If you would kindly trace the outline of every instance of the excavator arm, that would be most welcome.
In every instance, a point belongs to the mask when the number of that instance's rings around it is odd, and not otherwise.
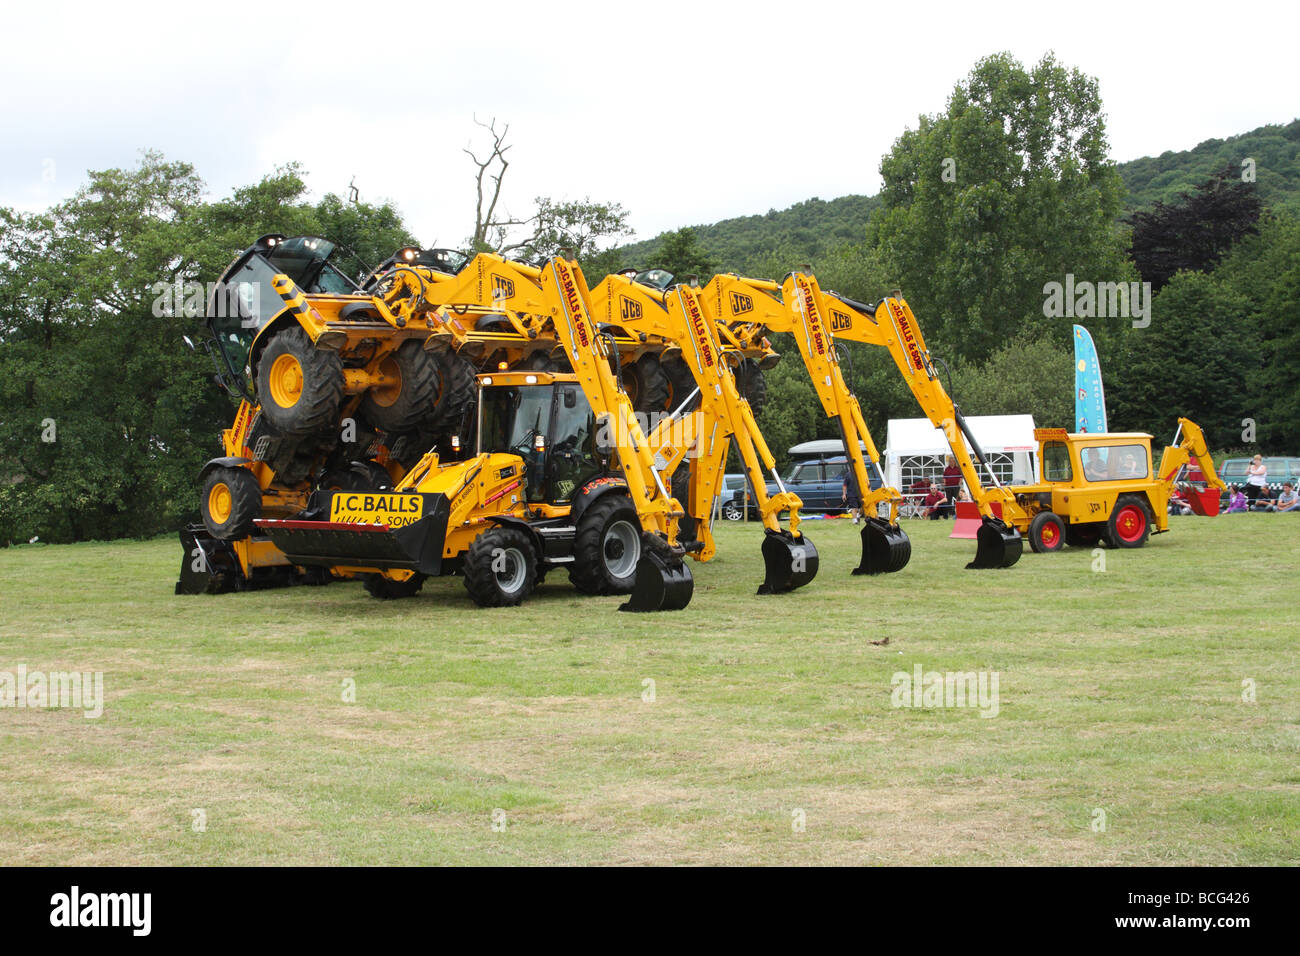
[[[747,401],[740,394],[732,366],[719,341],[717,324],[706,312],[694,287],[678,284],[662,292],[624,275],[609,275],[592,294],[594,313],[637,335],[656,335],[678,345],[697,387],[702,415],[677,416],[660,424],[651,440],[664,466],[676,465],[686,448],[692,448],[690,501],[695,501],[693,517],[701,559],[709,557],[713,549],[706,502],[712,502],[720,485],[730,443],[734,441],[757,502],[765,533],[763,546],[766,574],[758,593],[782,593],[811,582],[818,568],[818,555],[812,543],[799,529],[801,500],[783,487],[772,456]],[[764,475],[765,469],[773,473],[778,491],[770,495]],[[778,515],[789,513],[789,530],[782,529]]]
[[[914,315],[903,298],[890,296],[873,306],[830,292],[823,292],[813,277],[797,273],[787,282],[800,297],[804,313],[817,319],[804,322],[809,341],[841,339],[885,347],[929,420],[942,431],[983,519],[977,537],[977,555],[967,568],[997,568],[1013,566],[1023,553],[1023,539],[1011,524],[996,515],[993,505],[997,503],[1006,516],[1019,508],[1013,493],[999,482],[960,411],[942,385]],[[736,329],[737,338],[750,342],[762,329],[742,326]],[[990,484],[982,481],[976,462],[983,466]]]
[[[797,271],[780,283],[720,274],[707,284],[699,297],[719,329],[741,349],[763,341],[765,330],[791,333],[825,413],[838,425],[866,518],[862,532],[862,558],[855,575],[898,571],[910,561],[910,540],[897,523],[898,507],[904,500],[899,491],[886,484],[880,464],[880,455],[862,415],[860,404],[845,382],[827,323],[826,302],[814,277]],[[881,503],[890,506],[888,521],[876,514]],[[870,472],[874,471],[878,485],[873,491]]]

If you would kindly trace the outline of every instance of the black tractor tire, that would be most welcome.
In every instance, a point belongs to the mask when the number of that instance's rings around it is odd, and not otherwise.
[[[1105,532],[1105,524],[1098,522],[1087,522],[1067,525],[1065,535],[1067,544],[1072,547],[1091,548],[1099,544]]]
[[[518,606],[536,587],[538,561],[533,543],[527,533],[517,528],[497,527],[483,533],[469,546],[463,565],[464,585],[472,600],[481,607]]]
[[[205,478],[200,501],[200,510],[205,527],[214,538],[227,541],[238,540],[249,536],[255,529],[254,520],[260,516],[262,505],[261,489],[252,472],[245,468],[220,466],[212,469]]]
[[[741,396],[747,400],[751,408],[752,413],[757,416],[765,405],[767,400],[767,384],[765,375],[755,359],[746,358],[741,361],[735,372],[738,391]]]
[[[661,367],[668,381],[669,393],[665,406],[668,411],[675,412],[678,408],[695,390],[697,386],[693,375],[687,362],[678,356],[661,361]],[[698,395],[696,400],[698,404]]]
[[[635,362],[624,364],[621,370],[624,389],[632,404],[634,411],[641,413],[665,412],[671,392],[668,378],[656,356],[651,354],[645,354]]]
[[[260,356],[256,376],[257,397],[263,414],[273,429],[286,436],[302,436],[336,429],[344,395],[343,367],[338,353],[329,349],[317,349],[303,329],[296,325],[275,334]]]
[[[1114,548],[1139,548],[1144,546],[1150,534],[1152,515],[1149,507],[1144,499],[1135,495],[1122,495],[1118,499],[1106,524],[1106,538],[1109,545]]]
[[[462,431],[466,422],[467,414],[476,402],[478,385],[474,365],[458,354],[450,351],[440,357],[441,375],[441,387],[436,400],[436,419],[434,423],[434,430],[448,434],[459,434],[464,442]]]
[[[577,526],[574,547],[574,561],[569,570],[570,581],[579,592],[595,595],[624,594],[631,592],[636,579],[636,566],[640,556],[641,526],[629,497],[611,492],[598,499],[583,512]]]
[[[420,591],[425,579],[424,575],[417,573],[402,581],[396,581],[375,573],[364,575],[364,588],[372,597],[383,600],[391,600],[412,597]]]
[[[368,390],[362,398],[361,412],[367,420],[386,432],[397,432],[409,430],[431,421],[436,414],[436,407],[442,385],[440,365],[434,356],[424,350],[421,342],[411,338],[380,363],[385,373],[400,380],[396,386]]]
[[[1053,512],[1045,511],[1034,516],[1028,529],[1028,539],[1032,551],[1036,553],[1052,553],[1062,550],[1065,544],[1065,526],[1063,520]]]

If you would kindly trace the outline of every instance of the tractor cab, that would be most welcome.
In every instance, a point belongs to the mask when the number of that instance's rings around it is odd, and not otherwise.
[[[1065,429],[1044,428],[1035,430],[1035,437],[1039,444],[1040,479],[1047,485],[1072,485],[1149,480],[1152,474],[1151,435],[1142,433],[1067,433]]]
[[[525,465],[525,499],[530,503],[566,504],[572,500],[575,492],[591,479],[608,471],[608,460],[598,453],[596,419],[575,375],[540,372],[504,372],[480,376],[478,451],[482,453],[506,453],[521,456]]]
[[[272,234],[260,238],[228,267],[212,290],[207,307],[207,324],[220,351],[222,362],[229,373],[247,395],[253,393],[246,370],[251,346],[258,332],[286,308],[285,302],[273,287],[272,280],[278,274],[287,275],[299,289],[310,294],[354,295],[362,291],[350,274],[363,275],[366,271],[358,259],[329,240],[313,236],[286,237]]]

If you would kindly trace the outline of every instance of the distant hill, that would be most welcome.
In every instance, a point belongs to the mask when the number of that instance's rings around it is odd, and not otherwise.
[[[1157,157],[1145,157],[1118,164],[1118,170],[1129,191],[1126,204],[1129,211],[1150,207],[1156,201],[1172,202],[1182,191],[1189,191],[1226,166],[1240,171],[1243,159],[1254,159],[1256,180],[1265,205],[1300,214],[1300,118],[1286,125],[1269,125],[1235,137],[1207,140],[1189,150],[1166,152]],[[790,262],[803,257],[815,262],[827,250],[864,238],[867,221],[880,202],[879,196],[849,195],[830,200],[810,199],[782,210],[694,226],[701,248],[719,260],[723,269],[741,271],[779,250]],[[661,240],[658,236],[621,248],[622,264],[649,267]]]
[[[1157,157],[1145,157],[1119,164],[1118,169],[1129,191],[1127,206],[1133,210],[1149,207],[1156,201],[1171,202],[1181,192],[1191,190],[1225,166],[1241,172],[1243,160],[1253,159],[1260,197],[1266,206],[1287,208],[1300,214],[1300,119],[1286,125],[1268,125],[1247,133],[1225,139],[1208,139],[1192,149],[1178,152],[1168,151]]]
[[[695,225],[699,246],[721,261],[723,268],[743,271],[747,266],[779,249],[812,259],[818,258],[823,251],[863,239],[866,224],[872,212],[881,202],[877,196],[850,195],[826,201],[814,197],[783,210],[770,210],[765,214],[728,219],[711,224]],[[622,261],[629,265],[653,266],[653,253],[659,247],[660,236],[621,248]]]

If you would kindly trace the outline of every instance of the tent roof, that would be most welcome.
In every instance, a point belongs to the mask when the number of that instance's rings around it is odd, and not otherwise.
[[[981,447],[989,453],[1022,451],[1035,452],[1037,445],[1033,437],[1034,423],[1032,415],[1002,415],[998,416],[973,416],[966,419]],[[893,455],[935,455],[948,454],[950,449],[942,430],[932,425],[926,418],[888,420],[886,453]]]

